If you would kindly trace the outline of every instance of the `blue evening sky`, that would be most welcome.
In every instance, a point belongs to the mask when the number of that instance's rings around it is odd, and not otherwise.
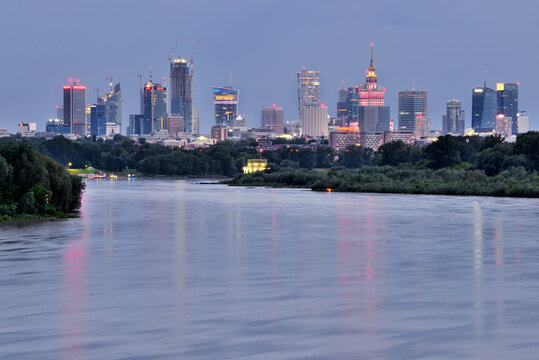
[[[240,89],[240,113],[245,113],[248,127],[259,126],[261,108],[275,103],[284,107],[286,120],[297,120],[296,72],[303,66],[321,71],[322,101],[328,105],[331,115],[335,114],[338,87],[362,84],[370,56],[369,43],[375,43],[375,61],[381,85],[387,89],[386,102],[391,108],[391,118],[397,122],[397,90],[410,88],[414,79],[417,89],[429,89],[429,112],[435,128],[440,128],[446,100],[453,98],[460,99],[466,111],[466,127],[470,126],[472,88],[482,84],[486,76],[488,85],[495,88],[495,82],[520,82],[520,108],[528,111],[535,129],[539,128],[539,89],[532,84],[539,84],[539,51],[537,47],[539,2],[534,0],[460,0],[448,1],[426,0],[332,0],[284,1],[280,0],[174,1],[115,1],[111,0],[75,1],[20,1],[2,0],[0,7],[0,39],[2,86],[0,92],[0,126],[15,132],[17,122],[36,122],[41,131],[47,119],[55,116],[55,106],[62,103],[61,88],[69,77],[79,78],[88,88],[88,104],[95,99],[95,88],[106,89],[108,74],[121,79],[123,91],[123,120],[125,128],[129,114],[139,111],[138,74],[153,66],[154,80],[168,75],[168,54],[177,35],[180,39],[175,53],[184,57],[191,55],[196,39],[200,39],[195,72],[195,105],[200,108],[201,131],[208,132],[213,120],[211,85],[227,85],[231,72],[233,86]]]

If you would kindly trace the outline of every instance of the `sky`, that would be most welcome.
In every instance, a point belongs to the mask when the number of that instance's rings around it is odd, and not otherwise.
[[[486,83],[494,89],[496,82],[520,82],[520,109],[528,112],[533,130],[539,127],[539,86],[539,49],[536,45],[539,27],[536,17],[539,10],[539,2],[535,0],[459,0],[447,1],[425,0],[242,0],[210,1],[157,0],[25,1],[2,0],[0,7],[0,73],[5,84],[0,88],[0,126],[14,133],[19,122],[36,122],[39,130],[43,132],[47,119],[56,117],[56,105],[62,105],[62,88],[70,77],[79,79],[87,88],[87,103],[94,103],[96,92],[92,89],[108,89],[106,77],[111,75],[121,82],[123,101],[123,124],[127,126],[129,115],[139,112],[139,73],[148,72],[151,65],[154,80],[168,76],[168,54],[178,36],[176,55],[187,57],[192,54],[197,38],[200,43],[195,59],[194,102],[200,109],[200,130],[207,133],[213,124],[212,86],[228,85],[231,72],[232,85],[240,90],[239,112],[245,114],[248,127],[259,127],[262,107],[276,104],[284,108],[286,120],[297,120],[297,73],[303,66],[320,72],[322,102],[328,105],[331,115],[335,115],[338,87],[359,85],[365,82],[365,72],[370,60],[370,43],[374,42],[374,53],[379,83],[386,88],[386,105],[391,106],[391,117],[397,125],[397,91],[415,88],[429,90],[429,113],[434,129],[439,128],[447,99],[460,99],[466,112],[466,126],[470,127],[472,88]]]

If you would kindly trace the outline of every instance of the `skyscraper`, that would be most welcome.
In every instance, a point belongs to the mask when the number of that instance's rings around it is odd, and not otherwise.
[[[521,134],[525,133],[529,131],[530,131],[530,120],[529,116],[525,116],[523,113],[526,111],[522,111],[517,114],[518,124],[518,133]]]
[[[348,93],[347,89],[343,88],[339,88],[338,91],[337,113],[337,118],[341,120],[342,123],[346,123],[348,118],[348,114],[347,101]]]
[[[239,90],[228,87],[213,87],[214,106],[215,114],[215,125],[233,126],[232,125],[238,114]]]
[[[141,129],[141,134],[147,134],[153,131],[157,131],[166,128],[166,122],[167,96],[166,87],[159,84],[155,84],[150,81],[145,84],[144,89],[144,125]]]
[[[427,136],[430,131],[430,125],[428,115],[428,103],[427,98],[428,94],[427,90],[417,90],[414,89],[410,90],[398,91],[398,114],[399,130],[403,130],[416,131],[416,124],[418,117],[426,123],[423,126],[422,137]]]
[[[184,117],[184,129],[181,131],[189,132],[193,132],[192,107],[192,72],[189,63],[184,59],[173,59],[170,64],[170,115],[180,115]]]
[[[105,114],[106,122],[111,123],[115,123],[121,127],[122,123],[122,105],[121,90],[120,83],[117,83],[111,90],[110,92],[99,96],[98,101],[99,104],[103,104],[105,107]]]
[[[101,136],[106,135],[106,106],[103,104],[95,104],[90,106],[90,122],[91,126],[90,135]]]
[[[273,134],[280,135],[284,134],[284,111],[282,107],[278,107],[274,104],[273,106],[269,107],[264,107],[262,111],[261,118],[261,127],[266,129],[270,129]]]
[[[301,114],[302,107],[320,107],[320,86],[319,71],[307,70],[304,66],[301,71],[297,72],[298,90],[298,112]]]
[[[374,66],[373,49],[373,45],[371,42],[371,57],[370,64],[367,70],[366,80],[365,84],[357,88],[357,116],[360,131],[365,132],[374,132],[389,131],[390,115],[390,111],[389,106],[385,106],[385,102],[384,98],[385,94],[385,89],[380,86],[377,81],[376,67]]]
[[[442,130],[443,134],[449,134],[447,133],[463,135],[465,127],[465,111],[462,109],[460,100],[452,99],[447,102],[446,107],[446,113],[443,117],[442,126]]]
[[[488,132],[494,130],[496,127],[497,97],[496,92],[492,89],[485,86],[479,87],[473,89],[472,98],[472,112],[471,127],[477,132]]]
[[[497,115],[502,114],[506,117],[511,117],[511,132],[514,134],[518,133],[518,121],[517,117],[518,111],[518,83],[497,83]]]
[[[301,133],[303,136],[320,137],[326,137],[329,135],[328,128],[328,108],[323,105],[316,107],[302,107],[300,116],[301,122]]]
[[[64,124],[69,125],[72,133],[81,136],[86,136],[86,86],[81,86],[74,83],[73,85],[65,86],[63,87],[64,109]]]
[[[62,120],[63,122],[64,118],[64,109],[63,105],[60,105],[56,106],[56,119]]]

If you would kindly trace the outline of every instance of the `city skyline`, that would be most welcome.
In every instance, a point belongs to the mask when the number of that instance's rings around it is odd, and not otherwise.
[[[21,6],[9,4],[4,14],[9,14],[2,27],[19,22],[25,30],[5,41],[7,56],[5,63],[10,69],[6,80],[14,85],[14,91],[4,92],[0,125],[14,131],[18,122],[36,122],[42,130],[47,119],[55,117],[55,106],[62,104],[61,94],[57,89],[66,84],[67,77],[78,77],[87,87],[87,102],[92,105],[93,89],[105,86],[107,74],[112,74],[122,83],[123,131],[128,123],[128,114],[136,114],[139,107],[138,73],[149,71],[150,65],[156,79],[169,74],[167,55],[177,33],[179,38],[176,54],[184,58],[189,57],[200,37],[200,48],[196,58],[197,75],[194,81],[194,105],[200,110],[201,132],[207,133],[213,122],[212,85],[227,84],[231,72],[233,87],[242,90],[242,103],[238,113],[246,115],[248,126],[257,126],[260,110],[269,103],[278,103],[285,109],[285,121],[297,119],[297,80],[294,75],[303,66],[320,71],[321,102],[327,105],[331,116],[336,116],[337,89],[362,83],[369,54],[368,43],[375,42],[378,72],[386,89],[386,103],[391,109],[390,118],[397,124],[397,96],[399,90],[408,90],[415,79],[416,88],[429,89],[429,113],[434,129],[441,129],[446,102],[450,99],[459,99],[466,114],[466,129],[471,126],[471,101],[470,90],[483,84],[487,68],[487,86],[494,88],[497,82],[520,82],[519,96],[520,110],[526,110],[531,118],[531,128],[536,129],[536,118],[539,108],[532,100],[538,95],[533,86],[539,79],[537,71],[532,67],[534,56],[511,56],[496,51],[494,43],[500,30],[494,27],[482,49],[475,49],[466,34],[470,31],[483,32],[473,21],[481,9],[480,2],[472,4],[455,25],[446,20],[454,11],[465,9],[465,3],[456,1],[454,9],[444,16],[437,14],[435,7],[424,1],[411,2],[427,17],[440,20],[437,26],[431,19],[423,26],[417,16],[412,16],[407,24],[397,18],[396,13],[410,11],[395,2],[382,5],[338,1],[331,6],[325,2],[314,1],[306,11],[315,17],[301,22],[304,28],[313,31],[313,39],[292,47],[302,27],[289,21],[300,6],[295,4],[262,2],[255,4],[237,1],[228,6],[218,4],[203,17],[202,25],[190,20],[180,26],[172,24],[169,15],[159,17],[166,34],[142,46],[147,36],[132,24],[127,24],[127,18],[142,19],[164,8],[164,4],[148,9],[136,6],[128,11],[124,7],[97,1],[96,6],[112,7],[124,27],[113,48],[97,41],[103,30],[94,31],[93,8],[81,6],[82,16],[77,20],[78,30],[89,40],[81,45],[54,41],[59,35],[56,25],[36,35],[31,35],[30,26]],[[224,22],[217,16],[217,12],[236,13],[241,10],[245,14],[250,14],[261,23],[255,27],[255,19],[249,22],[252,34],[241,34],[226,41],[226,45],[210,36]],[[401,36],[415,32],[428,24],[440,38],[427,40],[428,52],[418,50],[414,44],[404,48],[397,40]],[[69,24],[73,10],[61,0],[49,6],[36,5],[36,14],[30,14],[29,19],[35,18],[40,10],[58,20],[66,18]],[[488,3],[492,11],[484,16],[491,19],[502,13],[517,14],[525,21],[527,15],[521,11],[522,5],[505,6],[495,1]],[[345,30],[361,19],[369,23],[384,24],[385,31],[349,35]],[[43,54],[43,62],[48,70],[38,76],[26,63],[33,56],[27,56],[30,45]],[[261,25],[273,21],[284,21],[286,31],[293,34],[287,39],[265,33]],[[504,35],[517,47],[523,48],[518,33],[535,30],[537,25],[524,21],[520,30],[511,30]],[[16,95],[25,82],[33,84],[26,91],[34,106],[22,107]],[[185,4],[185,12],[195,15],[202,14],[203,5]],[[358,14],[359,18],[353,21],[348,13],[364,9]],[[272,51],[271,55],[258,54],[264,47]],[[254,15],[267,9],[263,19]],[[396,29],[403,30],[403,35],[391,34]],[[449,46],[456,54],[448,54]],[[265,40],[256,43],[257,36]],[[105,21],[110,15],[102,14]]]

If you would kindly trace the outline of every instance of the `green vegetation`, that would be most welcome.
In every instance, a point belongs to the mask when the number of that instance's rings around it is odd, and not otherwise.
[[[79,208],[81,203],[81,195],[84,187],[81,178],[69,175],[62,166],[49,158],[36,152],[26,143],[0,144],[0,222],[13,218],[25,218],[49,216],[60,217]]]
[[[236,142],[224,141],[203,149],[187,150],[146,143],[143,138],[137,141],[118,135],[110,140],[83,139],[71,141],[59,136],[51,140],[7,138],[0,139],[0,144],[11,144],[26,143],[35,150],[65,165],[71,163],[71,167],[78,169],[94,168],[102,171],[119,173],[131,168],[144,175],[189,176],[221,176],[234,177],[231,183],[235,185],[300,186],[319,190],[328,187],[340,191],[365,191],[390,192],[465,194],[518,196],[535,196],[536,175],[539,170],[539,132],[529,132],[518,137],[515,143],[505,143],[503,137],[497,136],[482,138],[476,136],[456,137],[447,135],[428,145],[408,145],[400,141],[385,144],[376,151],[358,146],[351,146],[338,152],[325,145],[308,144],[302,139],[275,139],[274,144],[280,145],[280,149],[258,153],[257,148],[258,143],[253,139]],[[267,158],[269,170],[262,174],[242,175],[242,169],[248,158]],[[311,172],[315,168],[329,171]]]

